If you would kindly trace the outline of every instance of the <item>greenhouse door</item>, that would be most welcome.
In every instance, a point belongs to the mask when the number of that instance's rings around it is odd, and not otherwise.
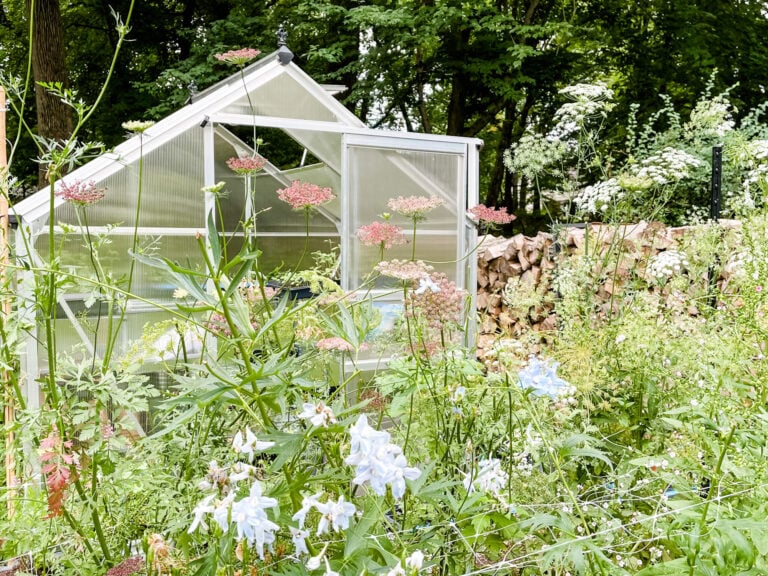
[[[385,252],[384,259],[414,259],[423,260],[456,282],[458,286],[474,293],[475,277],[475,258],[468,253],[476,235],[474,227],[466,216],[466,208],[477,203],[478,189],[477,165],[479,140],[468,139],[458,142],[454,139],[423,135],[393,135],[345,134],[342,145],[342,254],[343,288],[351,291],[363,283],[379,260],[379,247],[361,245],[356,235],[361,226],[385,219],[402,228],[409,244],[393,247]],[[389,200],[401,196],[434,196],[442,199],[442,205],[428,213],[425,220],[415,223],[409,218],[395,212],[388,206]],[[387,288],[378,284],[376,288]]]

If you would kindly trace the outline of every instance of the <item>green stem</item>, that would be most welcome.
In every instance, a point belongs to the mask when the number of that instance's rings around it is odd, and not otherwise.
[[[144,166],[143,147],[143,134],[139,134],[139,167],[137,198],[132,239],[130,265],[128,275],[126,291],[129,295],[131,293],[136,260],[136,255],[138,247],[138,232],[140,217],[143,186],[143,170]],[[111,296],[108,300],[109,307],[108,314],[108,322],[107,341],[102,366],[102,371],[105,372],[108,368],[115,345],[117,341],[118,333],[125,319],[129,298],[124,299],[120,307],[120,315],[116,325],[113,329],[113,299]]]
[[[210,257],[203,243],[203,237],[201,234],[197,239],[207,269],[221,305],[222,312],[233,335],[233,339],[242,359],[245,368],[252,382],[256,380],[256,374],[251,362],[251,358],[243,343],[243,339],[233,319],[220,285],[220,278],[211,262]],[[263,401],[259,395],[255,395],[255,399],[265,427],[272,427],[272,423],[269,417]]]
[[[416,256],[416,242],[417,224],[417,220],[414,216],[413,220],[413,224],[412,245],[412,253],[411,260],[415,262]]]
[[[701,546],[701,536],[706,527],[708,511],[713,500],[715,492],[719,492],[719,487],[721,479],[721,471],[724,460],[734,436],[737,428],[733,426],[722,446],[720,454],[717,461],[709,491],[700,516],[697,528],[698,536],[695,545],[693,555],[689,559],[689,566],[688,575],[693,576]]]
[[[81,499],[88,507],[90,511],[92,520],[99,544],[105,559],[109,563],[111,563],[111,555],[103,531],[98,513],[96,510],[96,502],[90,499],[87,495],[79,479],[76,479],[74,483],[77,492]],[[85,537],[82,533],[81,536]]]

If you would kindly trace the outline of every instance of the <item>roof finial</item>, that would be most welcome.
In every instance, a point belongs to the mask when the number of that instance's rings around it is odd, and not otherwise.
[[[293,54],[287,46],[287,39],[288,33],[283,22],[281,23],[276,34],[278,42],[278,59],[281,64],[285,65],[292,61],[293,57]]]
[[[198,89],[196,84],[193,79],[187,86],[189,97],[187,102],[192,103],[195,97],[198,93]]]

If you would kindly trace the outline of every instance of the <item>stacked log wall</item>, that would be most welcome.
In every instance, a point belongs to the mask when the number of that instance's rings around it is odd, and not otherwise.
[[[529,330],[544,331],[555,329],[557,325],[554,309],[555,296],[551,285],[554,271],[563,258],[587,252],[596,256],[593,272],[596,278],[600,275],[600,258],[610,252],[614,255],[614,267],[596,290],[596,296],[601,305],[608,306],[612,296],[633,273],[643,274],[649,259],[663,251],[679,248],[681,241],[694,227],[669,227],[653,221],[615,226],[592,224],[562,229],[556,238],[551,233],[539,232],[534,236],[518,234],[509,238],[490,236],[482,237],[478,254],[478,266],[477,307],[481,321],[480,334],[503,333],[517,336]],[[528,311],[511,308],[504,300],[504,290],[511,278],[519,279],[519,283],[541,292],[548,292],[550,297]],[[736,221],[719,221],[722,228],[733,229],[741,225]],[[721,283],[726,280],[727,271],[716,280]]]

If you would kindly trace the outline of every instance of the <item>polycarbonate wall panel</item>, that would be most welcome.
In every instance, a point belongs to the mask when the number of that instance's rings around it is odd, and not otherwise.
[[[61,269],[73,275],[72,280],[73,284],[67,284],[60,289],[60,293],[77,293],[86,294],[97,289],[92,281],[97,278],[89,252],[82,237],[76,234],[69,234],[65,236],[57,235],[56,241],[60,243]],[[171,260],[194,270],[202,270],[202,259],[196,238],[192,236],[139,236],[139,250],[145,254],[151,254]],[[109,236],[109,242],[101,246],[98,251],[98,258],[102,267],[118,284],[122,289],[126,289],[131,263],[132,237],[128,235],[114,235]],[[133,275],[131,293],[147,298],[171,301],[176,285],[159,269],[136,260]],[[37,251],[44,259],[48,253],[47,235],[39,238],[35,244]]]
[[[301,269],[308,269],[313,267],[314,263],[312,253],[317,252],[330,253],[332,248],[339,245],[340,241],[339,236],[313,236],[309,238],[306,254],[301,259],[305,246],[305,237],[261,236],[256,235],[256,246],[262,253],[259,260],[259,267],[263,274],[269,274],[275,272],[287,272],[296,268],[301,260]],[[227,251],[230,257],[238,253],[243,243],[243,237],[236,237],[228,240]]]
[[[127,313],[121,328],[115,352],[118,356],[126,352],[130,348],[132,343],[140,339],[146,326],[170,319],[172,315],[164,311],[143,311],[139,313]],[[57,349],[77,356],[77,350],[86,350],[83,340],[71,321],[66,318],[59,318],[53,323],[56,336]],[[95,343],[97,355],[102,355],[105,351],[108,324],[103,316],[98,323],[96,317],[79,318],[79,322],[82,332],[91,346]],[[46,371],[48,366],[45,348],[42,340],[37,344],[41,371]],[[148,362],[157,361],[157,358],[146,358]]]
[[[178,135],[173,140],[143,154],[141,206],[139,227],[202,227],[204,223],[204,196],[200,190],[204,186],[203,169],[203,129],[196,126]],[[87,219],[90,226],[101,226],[115,224],[134,226],[138,198],[140,162],[138,160],[122,166],[117,172],[96,183],[107,190],[103,200],[87,208]],[[56,211],[54,221],[73,224],[78,222],[75,207],[64,203]],[[148,150],[151,143],[148,139],[145,145]]]
[[[419,223],[419,228],[424,229],[455,231],[457,226],[457,213],[464,213],[457,209],[458,198],[463,194],[463,156],[454,154],[354,146],[349,148],[350,183],[352,198],[356,201],[354,217],[358,225],[372,222],[385,212],[391,214],[391,222],[404,227],[411,227],[412,220],[392,211],[387,205],[389,199],[401,196],[438,196],[444,201],[443,205],[428,213],[426,220]]]
[[[435,272],[442,272],[452,279],[456,280],[456,270],[457,236],[453,234],[421,235],[417,234],[417,259],[423,260],[431,265]],[[361,284],[370,274],[379,261],[379,248],[363,246],[360,242],[354,242],[352,256],[357,264],[358,270],[357,283]],[[411,258],[411,243],[407,245],[394,247],[386,251],[384,257],[386,261],[394,259],[407,260]],[[402,286],[402,282],[388,277],[379,277],[374,287],[379,288]]]
[[[224,108],[223,112],[228,113],[257,115],[296,119],[335,122],[339,121],[336,115],[319,101],[312,93],[286,73],[280,75],[251,91],[249,95],[244,95],[231,105]]]

